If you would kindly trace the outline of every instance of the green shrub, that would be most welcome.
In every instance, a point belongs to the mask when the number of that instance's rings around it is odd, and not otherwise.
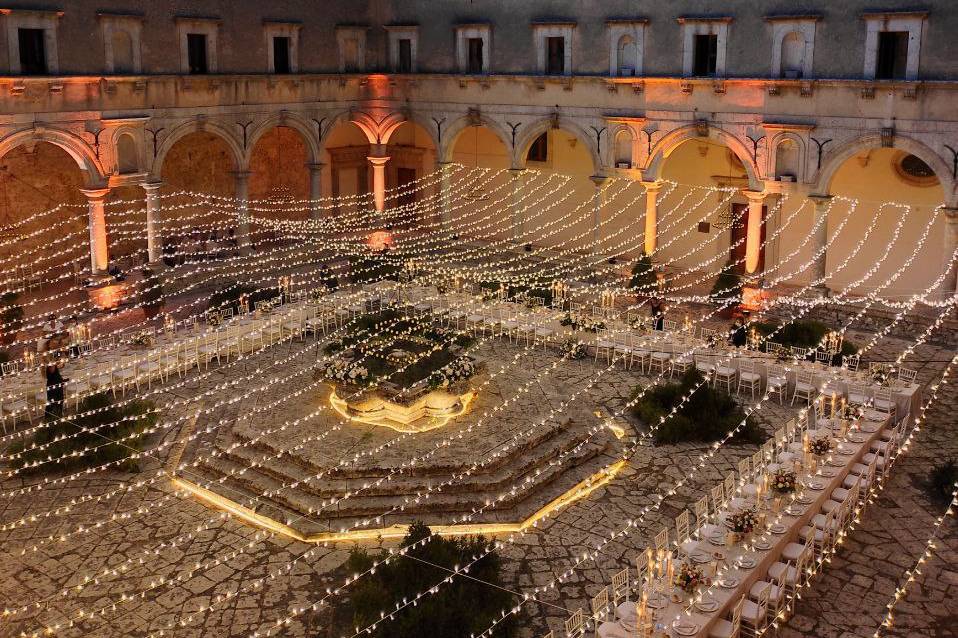
[[[278,287],[259,288],[247,285],[236,285],[215,293],[210,297],[209,306],[210,309],[224,310],[228,308],[232,308],[234,313],[238,313],[240,300],[241,296],[246,296],[249,304],[249,309],[252,310],[255,303],[272,299],[280,295]]]
[[[958,481],[958,463],[953,459],[934,466],[929,474],[926,486],[931,497],[935,500],[944,503],[950,502],[955,482]]]
[[[402,266],[403,260],[402,256],[394,252],[386,252],[384,253],[350,257],[350,269],[353,281],[366,282],[373,282],[385,280],[398,281],[403,268]]]
[[[111,461],[123,461],[115,466],[119,469],[131,472],[139,471],[138,461],[129,457],[135,452],[142,451],[145,431],[156,424],[158,417],[151,402],[136,400],[121,406],[114,405],[111,395],[100,393],[88,397],[81,401],[77,413],[96,412],[64,421],[49,424],[39,429],[33,439],[27,444],[21,440],[11,447],[11,454],[23,453],[11,463],[18,469],[48,458],[59,458],[54,462],[45,463],[35,468],[27,467],[24,471],[30,473],[48,473],[64,470],[73,470],[97,466]],[[96,449],[77,456],[61,457],[92,446]],[[50,443],[47,447],[35,447]]]
[[[651,258],[647,255],[642,255],[633,266],[631,272],[630,286],[634,292],[641,294],[651,294],[657,289],[657,278]]]
[[[830,329],[823,323],[812,320],[798,320],[785,325],[771,337],[771,341],[777,342],[787,347],[793,346],[808,348],[818,346]],[[776,321],[758,322],[753,325],[762,337],[767,337],[782,325]],[[840,356],[848,356],[856,353],[859,349],[853,343],[846,339],[843,344]],[[840,360],[836,363],[840,364]]]
[[[649,427],[656,426],[654,440],[656,444],[671,444],[690,441],[713,442],[719,440],[745,419],[744,411],[728,393],[705,384],[696,390],[681,408],[673,415],[668,417],[664,423],[660,423],[662,417],[666,417],[691,388],[702,381],[702,375],[693,368],[685,373],[679,382],[655,386],[631,409],[633,414]],[[765,434],[750,416],[745,425],[735,435],[736,440],[749,443],[762,443]],[[640,392],[641,388],[633,390],[633,398]]]
[[[730,258],[721,270],[714,283],[711,293],[714,298],[723,299],[737,298],[742,296],[743,278],[736,271],[736,267]]]
[[[400,557],[376,568],[375,573],[366,574],[353,585],[349,597],[335,612],[334,626],[362,629],[381,619],[381,613],[393,613],[397,602],[412,600],[418,593],[440,583],[449,576],[451,570],[471,562],[474,557],[486,552],[487,542],[484,538],[434,538],[423,544],[418,542],[430,536],[430,529],[421,523],[413,523],[402,545],[416,545],[405,557]],[[501,588],[501,558],[494,550],[480,559],[469,568],[469,577],[457,577],[441,586],[435,594],[422,597],[415,606],[407,606],[369,635],[373,638],[469,638],[482,632],[505,610],[516,604],[511,594]],[[346,567],[349,573],[363,573],[372,566],[374,560],[364,549],[352,549]],[[513,616],[497,625],[492,637],[506,638],[514,635],[519,621]],[[384,551],[379,558],[387,557]]]

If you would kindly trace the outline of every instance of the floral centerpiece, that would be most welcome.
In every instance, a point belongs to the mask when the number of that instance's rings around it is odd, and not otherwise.
[[[728,517],[727,522],[731,530],[738,534],[750,534],[754,529],[757,524],[757,515],[755,509],[751,508],[747,508],[732,514]]]
[[[773,473],[770,482],[772,490],[780,494],[785,494],[793,492],[796,486],[796,475],[794,471],[784,468],[780,468]]]
[[[147,331],[142,331],[135,335],[132,340],[132,344],[136,346],[150,347],[154,345],[155,341],[153,334]]]
[[[579,360],[584,359],[587,355],[586,348],[584,344],[574,339],[568,339],[560,346],[560,352],[563,358],[570,360]]]
[[[600,319],[592,317],[585,317],[571,313],[566,313],[560,321],[560,325],[565,326],[569,326],[576,330],[582,330],[592,332],[596,332],[606,327],[604,322]]]
[[[445,388],[458,382],[472,377],[476,372],[476,366],[473,360],[465,355],[454,360],[442,367],[432,372],[428,378],[428,384],[430,388]]]
[[[674,585],[687,593],[692,594],[700,585],[704,584],[708,586],[712,583],[705,577],[702,570],[695,565],[689,562],[684,562],[674,576]]]
[[[827,454],[831,448],[832,443],[830,436],[826,435],[814,439],[809,442],[809,452],[814,455],[819,456]]]
[[[222,316],[218,313],[211,313],[207,315],[206,321],[207,325],[212,326],[218,326],[222,321]]]
[[[343,359],[336,359],[326,364],[323,372],[326,379],[332,381],[345,384],[364,385],[370,381],[369,370],[357,362]]]

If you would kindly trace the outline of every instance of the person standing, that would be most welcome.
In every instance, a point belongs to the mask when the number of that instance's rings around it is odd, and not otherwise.
[[[65,398],[65,380],[60,370],[62,363],[59,361],[52,361],[45,366],[46,388],[46,397],[47,401],[46,414],[54,419],[62,418]]]

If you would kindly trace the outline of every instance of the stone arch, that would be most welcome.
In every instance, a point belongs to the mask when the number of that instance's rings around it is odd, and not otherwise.
[[[389,113],[382,117],[357,109],[349,112],[349,119],[364,132],[371,145],[383,145],[387,144],[391,136],[406,120],[416,118],[407,118],[406,114],[399,112]],[[429,127],[425,127],[428,132]]]
[[[637,72],[637,43],[635,38],[630,34],[626,33],[621,35],[616,44],[617,52],[617,59],[618,67],[615,71],[616,76],[634,76]]]
[[[529,125],[518,135],[512,158],[513,168],[522,168],[525,164],[525,155],[536,139],[543,133],[553,128],[557,128],[564,131],[579,140],[585,147],[592,161],[594,174],[602,174],[603,165],[596,148],[593,138],[581,127],[576,123],[566,118],[560,118],[557,127],[553,118],[539,120]]]
[[[654,146],[644,171],[647,179],[652,180],[660,179],[665,159],[676,149],[686,142],[702,138],[697,127],[693,125],[687,125],[676,129],[663,136]],[[706,137],[725,146],[742,162],[748,177],[750,190],[764,191],[760,170],[745,144],[734,135],[720,128],[709,125]]]
[[[490,130],[502,143],[511,157],[513,151],[511,144],[511,136],[500,123],[483,115],[465,115],[453,121],[444,132],[444,141],[440,153],[440,162],[451,162],[457,142],[462,134],[471,127],[480,126]]]
[[[622,168],[632,168],[635,164],[636,158],[635,149],[636,137],[631,127],[625,124],[621,124],[610,127],[609,134],[610,165],[619,169],[618,163],[628,163],[628,167]]]
[[[790,172],[778,164],[783,145],[793,144],[796,148],[797,158],[795,165],[795,180],[800,183],[805,181],[806,175],[807,157],[805,140],[799,135],[788,131],[776,133],[769,141],[769,147],[770,151],[767,156],[766,174],[778,179],[783,172]]]
[[[221,124],[202,120],[190,120],[174,128],[158,147],[157,153],[152,163],[151,175],[158,179],[162,173],[163,163],[170,150],[177,142],[191,133],[204,132],[212,134],[222,139],[231,153],[234,166],[236,170],[245,170],[247,166],[245,161],[246,155],[242,147],[242,143],[233,131]]]
[[[86,186],[102,186],[105,182],[105,172],[94,150],[82,139],[72,133],[58,129],[41,127],[36,127],[19,131],[0,139],[0,158],[12,149],[25,144],[33,144],[37,142],[48,142],[64,150],[76,161],[84,176],[84,182]]]
[[[309,154],[308,159],[309,163],[318,162],[320,157],[320,141],[312,123],[305,120],[300,116],[289,113],[282,113],[271,116],[253,128],[250,132],[244,157],[244,165],[248,166],[257,142],[268,132],[277,127],[283,127],[292,129],[298,132],[302,138]]]
[[[892,140],[891,148],[898,149],[917,156],[934,171],[940,182],[948,206],[955,206],[958,201],[958,193],[956,193],[956,184],[950,168],[943,158],[926,144],[906,136],[895,134]],[[815,181],[815,193],[829,194],[832,181],[839,168],[850,158],[861,151],[883,147],[881,135],[876,133],[861,136],[848,141],[826,155]]]

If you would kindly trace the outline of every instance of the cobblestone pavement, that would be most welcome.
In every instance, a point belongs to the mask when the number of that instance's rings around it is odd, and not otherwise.
[[[145,636],[171,625],[165,636],[246,636],[314,599],[345,576],[338,572],[352,545],[344,543],[318,548],[266,534],[173,493],[168,480],[136,485],[159,470],[165,458],[147,459],[140,474],[101,473],[35,494],[0,499],[0,521],[9,522],[25,514],[63,506],[86,494],[103,494],[119,486],[127,486],[121,497],[76,505],[67,516],[50,517],[0,534],[0,606],[14,609],[30,604],[30,610],[0,623],[0,636],[34,632],[78,617],[79,612],[103,612],[59,633],[66,636]],[[955,417],[956,397],[953,389],[946,394],[878,503],[872,506],[838,558],[817,582],[782,635],[845,636],[870,634],[901,573],[913,562],[940,507],[926,501],[914,479],[923,476],[931,459],[958,452]],[[660,492],[668,491],[708,446],[684,445],[641,448],[623,473],[588,499],[572,505],[503,549],[506,585],[519,593],[553,579],[587,549],[632,518]],[[635,533],[606,547],[597,563],[587,562],[539,603],[525,606],[522,635],[536,636],[561,627],[562,620],[606,583],[614,571],[629,565],[655,532],[732,469],[754,446],[731,444],[720,449],[705,470],[643,522]],[[938,564],[940,586],[920,583],[898,609],[902,635],[952,636],[956,607],[955,540],[950,538],[950,550],[925,572],[930,577]],[[609,414],[621,406],[640,376],[620,371],[598,384],[589,397],[595,408]],[[923,362],[920,380],[926,382],[938,374],[950,351],[922,345],[912,358]],[[282,630],[285,636],[340,635],[322,624],[323,618],[305,614]],[[577,388],[594,372],[591,362],[565,364],[556,374],[559,387]],[[116,513],[125,517],[119,522],[20,554],[42,538],[91,525]],[[241,373],[231,369],[157,398],[161,404],[194,394]],[[766,432],[781,424],[792,411],[771,402],[758,413]],[[132,558],[129,568],[61,596],[62,587],[76,587],[80,577],[123,564]],[[881,359],[903,349],[904,343],[888,339],[875,354]],[[527,370],[541,369],[555,355],[537,354]],[[315,554],[286,572],[281,567],[312,548]],[[217,597],[244,587],[248,590],[218,606]],[[225,414],[232,419],[253,403],[233,405]],[[249,588],[253,580],[280,572],[261,587]],[[186,414],[192,408],[180,405],[166,417]],[[256,369],[268,364],[276,354],[265,353]],[[9,479],[0,488],[8,491],[22,484]],[[214,566],[205,564],[217,556],[225,560]],[[147,514],[137,514],[137,508],[151,508]]]

